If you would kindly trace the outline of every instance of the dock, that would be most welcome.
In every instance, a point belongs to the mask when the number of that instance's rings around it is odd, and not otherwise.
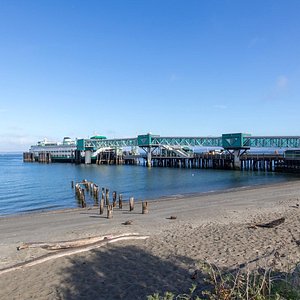
[[[66,145],[57,152],[53,146],[51,149],[46,147],[34,148],[39,150],[27,152],[23,154],[23,158],[24,162],[37,162],[44,163],[63,162],[79,164],[116,165],[141,165],[149,167],[157,167],[215,169],[228,169],[279,172],[300,172],[300,136],[270,136],[260,137],[242,133],[234,133],[230,134],[224,134],[220,137],[162,137],[158,135],[147,134],[137,136],[137,138],[107,139],[105,137],[86,139],[78,139],[76,145]],[[202,149],[206,147],[206,152]],[[260,152],[256,150],[260,148]]]

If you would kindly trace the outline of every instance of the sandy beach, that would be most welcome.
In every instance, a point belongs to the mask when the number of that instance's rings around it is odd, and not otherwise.
[[[147,295],[168,290],[176,293],[187,291],[193,283],[200,284],[191,275],[201,261],[206,261],[217,266],[221,269],[233,269],[239,268],[250,269],[272,267],[286,273],[300,260],[300,247],[297,242],[300,238],[300,180],[287,183],[267,186],[260,186],[217,193],[210,193],[198,196],[182,197],[149,202],[149,214],[142,214],[141,203],[136,203],[134,211],[130,212],[126,204],[122,210],[115,208],[112,219],[107,219],[104,214],[100,216],[97,208],[74,209],[21,215],[0,218],[0,299],[146,299]],[[50,250],[39,247],[31,247],[17,251],[17,248],[25,243],[52,243],[96,237],[112,237],[134,233],[144,239],[130,239],[107,243],[108,239],[99,244],[97,248],[86,251],[81,247],[82,252],[54,258],[54,254],[62,250]],[[263,228],[251,225],[265,223],[284,217],[284,222],[275,228]],[[48,257],[46,261],[38,262],[40,257]],[[132,221],[132,225],[123,225],[128,220]],[[33,266],[29,262],[37,262]]]

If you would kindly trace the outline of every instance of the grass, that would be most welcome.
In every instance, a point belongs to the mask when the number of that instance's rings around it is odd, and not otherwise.
[[[148,300],[232,300],[300,300],[300,295],[299,274],[297,266],[294,272],[285,273],[275,272],[270,269],[264,270],[247,271],[247,272],[239,270],[231,272],[226,271],[222,271],[215,266],[204,262],[199,265],[199,270],[197,270],[198,277],[201,277],[202,284],[200,285],[193,284],[188,293],[178,294],[177,295],[168,291],[163,294],[156,293],[152,295],[148,296]]]

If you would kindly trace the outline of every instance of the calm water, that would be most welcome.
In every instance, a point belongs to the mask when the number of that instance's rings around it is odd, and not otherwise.
[[[162,198],[166,196],[176,196],[185,194],[209,192],[247,186],[281,182],[295,179],[292,175],[257,172],[244,172],[215,170],[156,168],[149,169],[141,166],[114,166],[80,165],[53,163],[54,164],[23,163],[21,154],[0,154],[0,215],[15,214],[36,211],[77,207],[77,202],[74,196],[74,192],[71,188],[71,180],[78,181],[85,179],[95,182],[101,187],[107,187],[111,191],[115,190],[122,193],[126,201],[131,195],[137,199],[147,199]]]

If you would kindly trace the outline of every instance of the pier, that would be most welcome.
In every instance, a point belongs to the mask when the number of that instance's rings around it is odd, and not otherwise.
[[[295,155],[300,149],[300,136],[251,136],[250,134],[238,133],[224,134],[220,137],[164,137],[150,134],[140,135],[135,138],[113,139],[106,139],[106,137],[86,139],[78,139],[76,144],[67,155],[60,157],[55,156],[55,150],[47,151],[47,147],[43,147],[41,151],[35,152],[28,152],[23,155],[24,162],[39,162],[43,163],[62,162],[93,164],[102,165],[102,164],[115,165],[143,165],[149,167],[199,168],[231,169],[246,170],[280,171],[299,172],[300,168],[300,154]],[[263,149],[272,149],[275,153],[265,152]],[[254,152],[258,147],[261,152]],[[289,153],[288,157],[284,153]],[[207,147],[206,151],[202,150]]]

